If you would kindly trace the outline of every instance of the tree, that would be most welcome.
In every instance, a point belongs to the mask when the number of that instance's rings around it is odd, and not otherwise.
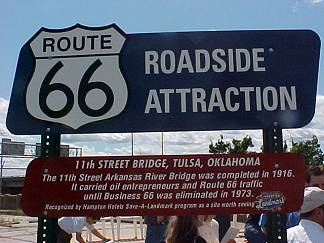
[[[324,156],[323,152],[320,147],[320,145],[318,139],[314,134],[311,140],[305,140],[297,143],[292,140],[292,147],[289,152],[297,153],[303,155],[305,158],[306,165],[309,169],[310,168],[318,166],[322,166],[324,162]]]
[[[216,154],[231,153],[243,153],[247,152],[248,148],[254,146],[252,142],[252,138],[249,136],[248,135],[243,138],[242,140],[232,139],[232,141],[230,142],[225,142],[223,141],[223,137],[224,136],[220,135],[220,139],[214,144],[212,140],[209,146],[209,152],[212,153]]]

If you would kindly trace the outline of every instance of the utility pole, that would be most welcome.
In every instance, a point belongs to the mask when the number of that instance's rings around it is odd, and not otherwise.
[[[0,196],[2,193],[2,184],[3,174],[3,170],[5,163],[4,159],[3,161],[3,157],[1,154],[1,160],[0,164],[1,162],[0,167]]]

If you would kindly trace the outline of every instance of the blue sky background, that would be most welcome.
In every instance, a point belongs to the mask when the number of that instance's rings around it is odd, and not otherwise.
[[[19,53],[22,46],[42,27],[57,29],[71,26],[77,23],[89,26],[102,26],[115,23],[126,33],[165,32],[211,30],[247,30],[270,29],[310,29],[316,32],[323,42],[324,38],[324,0],[274,0],[270,1],[258,0],[228,0],[224,1],[214,0],[203,1],[173,0],[155,1],[151,0],[126,0],[85,1],[78,0],[60,1],[38,0],[0,0],[0,7],[0,137],[9,137],[16,141],[34,142],[39,140],[39,136],[14,136],[5,128],[5,119]],[[223,131],[221,132],[201,132],[169,133],[165,134],[165,153],[207,153],[210,140],[217,140],[220,134],[225,134],[226,139],[241,138],[248,134],[252,135],[257,149],[262,145],[262,131]],[[63,142],[82,147],[87,154],[97,154],[130,155],[130,134],[95,134],[93,135],[63,135]],[[297,139],[310,139],[312,135],[316,134],[324,146],[324,125],[322,125],[324,118],[324,74],[323,47],[321,47],[321,54],[316,114],[311,124],[304,128],[285,131],[284,136],[289,140],[291,136]],[[161,142],[159,133],[152,134],[136,134],[135,138],[136,148],[136,153],[147,154],[161,154]],[[7,161],[15,165],[19,162]]]
[[[24,43],[41,27],[56,28],[64,28],[79,23],[90,26],[101,26],[115,23],[127,33],[183,31],[216,30],[290,29],[311,29],[318,33],[322,40],[324,39],[324,2],[320,0],[275,0],[271,1],[255,0],[232,0],[222,1],[212,0],[208,1],[168,0],[159,1],[147,0],[142,1],[126,0],[85,1],[72,0],[66,1],[32,0],[28,1],[10,0],[0,0],[0,7],[0,51],[1,55],[0,64],[0,80],[1,84],[0,97],[9,99],[19,52]],[[324,82],[319,82],[318,94],[324,94]],[[323,70],[321,66],[319,79],[323,77]],[[323,66],[323,59],[320,64]]]

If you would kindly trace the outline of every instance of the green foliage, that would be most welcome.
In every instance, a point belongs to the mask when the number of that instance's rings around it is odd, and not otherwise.
[[[309,169],[318,166],[324,166],[324,154],[320,147],[320,145],[317,137],[315,135],[309,140],[305,140],[297,143],[292,140],[292,146],[289,151],[290,152],[301,154],[305,157],[306,165]],[[220,139],[217,140],[214,144],[212,140],[209,146],[209,152],[216,154],[239,153],[243,153],[248,152],[249,148],[254,146],[252,142],[252,138],[247,135],[241,140],[234,139],[230,142],[223,141],[223,135],[220,135]],[[284,152],[288,152],[288,147],[285,140],[283,148]]]
[[[246,136],[241,140],[232,139],[232,141],[230,142],[225,142],[223,141],[223,137],[224,136],[220,135],[220,139],[216,142],[214,144],[212,140],[209,146],[209,152],[212,153],[216,154],[235,153],[243,153],[247,152],[248,148],[254,146],[252,142],[252,138],[249,136],[248,135]]]
[[[324,155],[322,150],[321,150],[319,142],[317,137],[314,135],[311,140],[306,140],[296,143],[292,140],[292,147],[290,150],[290,152],[301,154],[305,157],[306,165],[309,169],[310,168],[317,166],[322,166],[324,162]]]

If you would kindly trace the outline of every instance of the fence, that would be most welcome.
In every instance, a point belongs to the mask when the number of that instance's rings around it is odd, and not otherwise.
[[[6,172],[6,177],[13,176],[24,176],[28,164],[31,160],[40,156],[41,147],[40,143],[33,144],[29,144],[24,142],[15,142],[10,139],[6,138],[2,138],[1,142],[0,151],[0,196],[2,193],[2,179],[4,176],[4,172]],[[82,148],[75,147],[71,147],[68,145],[61,145],[60,156],[68,157],[72,156],[73,157],[77,157],[82,156]],[[22,164],[25,166],[11,166],[15,164]]]

